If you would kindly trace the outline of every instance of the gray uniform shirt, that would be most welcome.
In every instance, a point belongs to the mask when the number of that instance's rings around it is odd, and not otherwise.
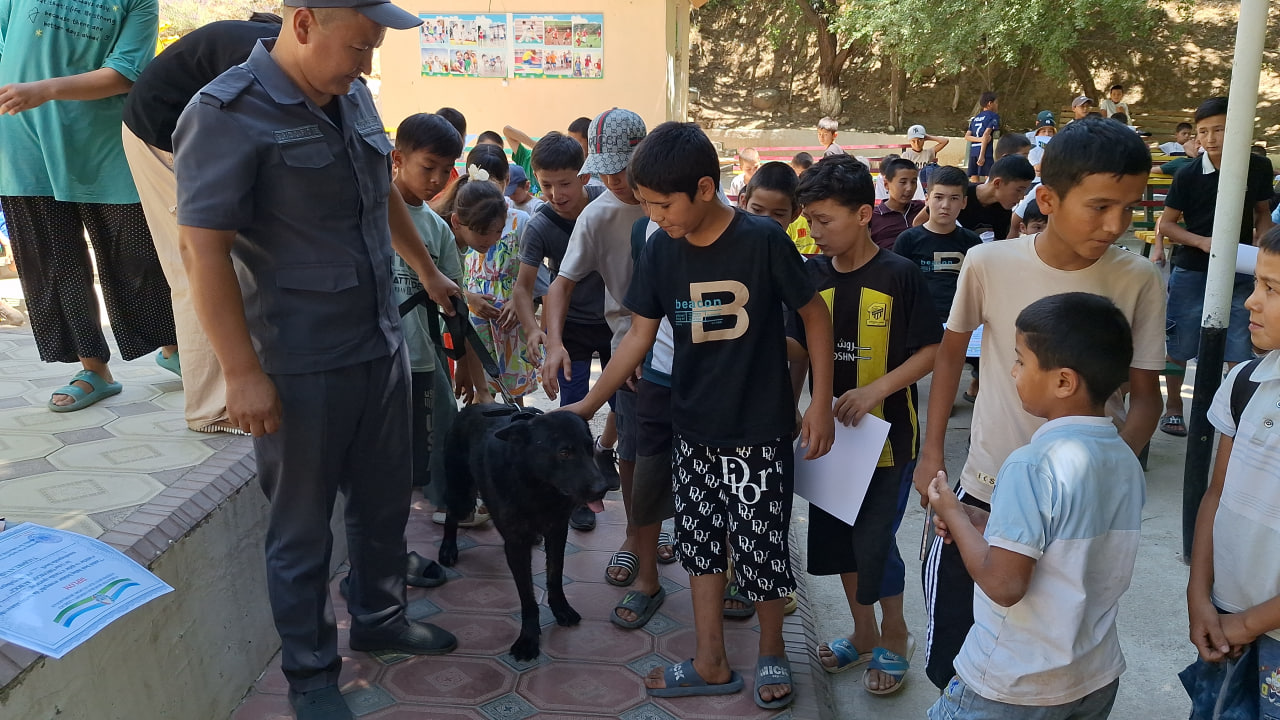
[[[232,255],[243,297],[248,328],[263,369],[272,374],[312,373],[348,366],[391,354],[403,341],[391,284],[391,250],[388,217],[391,146],[367,88],[362,82],[354,82],[346,95],[333,98],[340,112],[338,125],[298,89],[269,54],[275,40],[259,41],[244,64],[231,68],[202,89],[181,114],[174,136],[178,221],[180,225],[237,232]]]

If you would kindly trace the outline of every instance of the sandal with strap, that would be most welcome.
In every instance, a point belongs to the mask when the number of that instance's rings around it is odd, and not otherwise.
[[[661,564],[671,564],[679,561],[679,554],[674,541],[672,534],[664,531],[659,534],[657,542],[658,553],[657,554],[657,562]],[[669,547],[671,551],[670,555],[664,556],[661,550],[665,547]]]
[[[66,395],[73,398],[73,402],[67,405],[59,405],[53,402],[52,397],[48,403],[48,407],[51,411],[59,413],[73,412],[92,405],[101,400],[119,394],[122,390],[122,385],[117,382],[109,382],[93,371],[85,369],[76,373],[68,384],[53,391],[52,395]],[[73,383],[78,381],[83,382],[89,385],[93,389],[87,392]]]
[[[825,643],[835,659],[837,664],[833,666],[821,665],[828,674],[836,674],[865,665],[873,659],[873,652],[859,652],[848,639],[841,637]]]
[[[862,678],[865,691],[875,695],[887,695],[895,693],[903,687],[905,676],[910,667],[910,660],[915,648],[914,638],[908,635],[908,652],[903,656],[881,647],[874,648],[871,661]],[[877,670],[894,679],[894,684],[884,689],[872,689],[869,683],[869,673],[873,670]]]
[[[625,629],[637,629],[643,627],[653,616],[662,605],[665,600],[666,594],[665,588],[659,587],[658,591],[653,595],[640,591],[634,590],[627,592],[615,607],[610,619],[614,624]],[[634,621],[628,621],[623,619],[618,615],[617,610],[627,610],[638,616]]]
[[[1187,437],[1187,429],[1183,415],[1166,415],[1160,419],[1159,428],[1163,433],[1178,437]]]
[[[638,558],[633,552],[619,550],[612,555],[605,571],[605,578],[609,584],[620,587],[628,587],[634,582],[638,565]],[[627,577],[623,580],[616,580],[608,571],[614,568],[621,568],[627,570]]]
[[[647,692],[650,696],[661,697],[711,696],[737,693],[744,688],[744,680],[738,672],[732,670],[729,682],[717,684],[708,683],[699,675],[691,659],[664,669],[664,688],[648,688]]]
[[[776,709],[788,706],[792,703],[794,696],[790,661],[784,656],[759,656],[756,666],[755,685],[755,701],[758,707],[765,709]],[[760,695],[760,688],[770,685],[785,685],[792,686],[792,691],[781,697],[770,701],[765,701]]]
[[[736,582],[731,580],[727,583],[723,598],[724,601],[735,601],[745,604],[745,607],[732,608],[728,607],[724,607],[722,611],[723,617],[733,619],[743,619],[752,617],[755,613],[755,605],[746,595],[742,593]]]

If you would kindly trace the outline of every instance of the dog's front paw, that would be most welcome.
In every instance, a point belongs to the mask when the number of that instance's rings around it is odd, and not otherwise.
[[[576,611],[566,602],[562,604],[552,603],[551,606],[552,612],[559,626],[577,626],[581,620],[580,614]]]
[[[540,645],[538,635],[527,635],[522,633],[511,647],[510,652],[513,657],[518,661],[528,661],[536,659],[540,652]]]
[[[442,565],[448,567],[454,566],[458,560],[459,552],[456,542],[442,541],[438,553],[438,562]]]

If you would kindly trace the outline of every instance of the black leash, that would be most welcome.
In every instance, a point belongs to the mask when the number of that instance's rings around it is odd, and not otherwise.
[[[479,360],[484,371],[498,387],[499,393],[507,405],[519,407],[515,400],[501,383],[501,372],[494,357],[488,351],[470,319],[468,307],[462,297],[456,296],[451,297],[454,312],[452,316],[443,314],[424,289],[419,291],[400,304],[398,308],[401,318],[418,306],[428,307],[432,315],[427,327],[432,341],[438,347],[442,347],[448,356],[456,361],[460,361],[466,354],[466,346],[469,345]],[[447,330],[454,339],[454,348],[449,348],[444,345],[440,330],[440,319],[442,319]]]

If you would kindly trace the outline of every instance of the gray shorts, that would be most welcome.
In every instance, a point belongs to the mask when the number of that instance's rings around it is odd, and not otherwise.
[[[940,698],[927,712],[928,720],[1104,720],[1108,717],[1116,699],[1118,687],[1118,679],[1074,702],[1052,706],[1023,706],[1007,704],[981,697],[958,677],[953,677]]]
[[[639,526],[658,524],[674,515],[672,437],[670,388],[642,379],[636,393],[636,464],[632,483],[631,504],[632,521]]]
[[[621,387],[615,394],[615,425],[618,438],[616,450],[619,461],[636,462],[636,392]]]

